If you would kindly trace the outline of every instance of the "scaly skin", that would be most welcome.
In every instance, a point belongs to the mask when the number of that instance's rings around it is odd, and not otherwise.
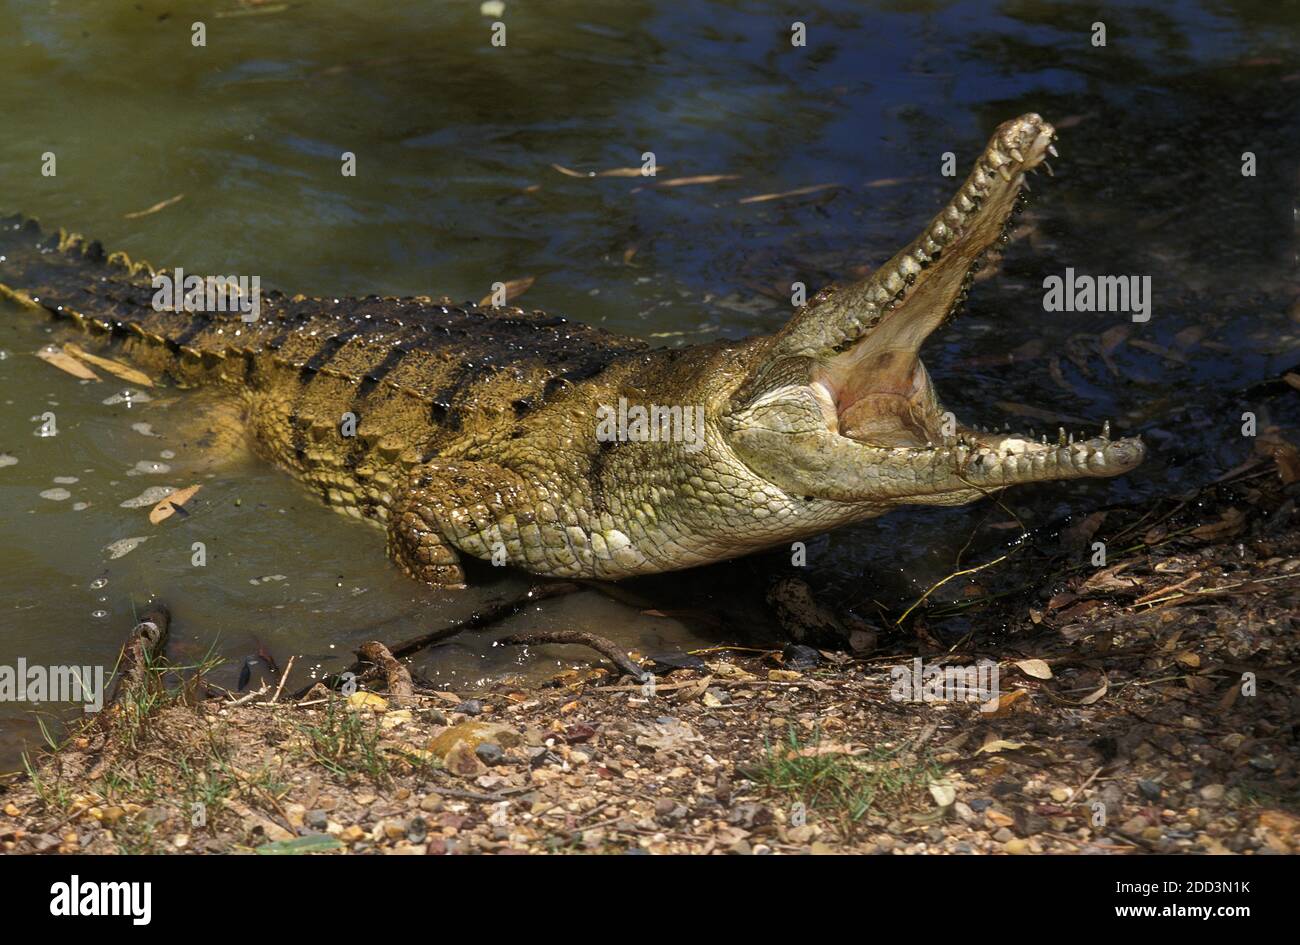
[[[45,238],[30,220],[0,221],[0,293],[106,336],[106,345],[182,385],[219,384],[238,394],[255,449],[320,492],[330,506],[386,524],[390,554],[412,576],[434,585],[461,586],[463,555],[505,562],[542,575],[614,579],[705,564],[806,537],[908,504],[955,505],[1020,482],[1116,475],[1137,466],[1145,451],[1136,439],[1040,444],[1022,436],[978,434],[945,417],[917,355],[921,342],[964,301],[978,258],[1005,232],[1026,172],[1041,162],[1055,135],[1041,117],[1028,115],[1000,127],[961,190],[916,240],[864,281],[820,292],[776,335],[670,351],[517,308],[484,309],[425,298],[338,300],[264,295],[259,322],[243,324],[237,315],[153,311],[152,269],[63,233]],[[597,408],[617,405],[621,397],[631,405],[702,406],[706,422],[700,449],[681,442],[600,441]],[[349,412],[357,418],[356,437],[343,436],[340,427]]]

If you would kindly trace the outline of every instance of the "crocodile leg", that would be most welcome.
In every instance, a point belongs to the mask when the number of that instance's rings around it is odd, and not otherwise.
[[[412,577],[434,586],[463,589],[466,580],[460,559],[462,553],[497,563],[519,564],[527,559],[519,517],[528,506],[523,479],[511,471],[491,463],[451,460],[436,460],[413,469],[404,488],[395,496],[389,520],[388,552]]]

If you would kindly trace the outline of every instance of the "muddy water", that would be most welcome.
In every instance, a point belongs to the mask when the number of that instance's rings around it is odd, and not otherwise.
[[[925,358],[949,406],[974,423],[1095,430],[1103,420],[1148,437],[1153,459],[1123,480],[1021,489],[1005,501],[1032,528],[1114,501],[1160,493],[1210,479],[1251,452],[1238,430],[1253,385],[1297,363],[1296,222],[1300,14],[1293,5],[1217,2],[1113,5],[1105,48],[1091,45],[1092,7],[1069,3],[803,4],[808,47],[789,46],[790,17],[761,3],[506,4],[507,46],[491,46],[491,24],[474,3],[278,4],[0,2],[1,211],[22,211],[162,265],[260,276],[264,285],[318,294],[429,293],[479,299],[494,281],[536,277],[523,302],[671,345],[774,329],[787,317],[790,282],[817,285],[884,260],[943,202],[955,183],[940,173],[945,151],[964,169],[997,121],[1034,109],[1063,126],[1056,179],[1039,178],[1017,242],[972,295],[968,313],[928,345]],[[381,533],[330,512],[280,474],[229,448],[204,448],[214,403],[170,387],[111,403],[123,382],[80,383],[34,358],[35,350],[64,336],[0,302],[0,454],[0,570],[0,665],[110,663],[135,609],[156,593],[175,610],[172,659],[228,658],[214,678],[233,686],[243,659],[261,646],[308,669],[334,668],[362,638],[402,639],[524,587],[521,575],[487,574],[472,591],[452,596],[415,588],[384,561]],[[464,638],[427,653],[416,668],[455,687],[512,672],[540,675],[573,654],[503,652],[490,639],[523,625],[595,629],[645,650],[670,651],[762,633],[750,561],[633,586],[650,606],[687,615],[661,618],[594,592],[550,603],[485,637]],[[1004,511],[984,507],[906,512],[811,542],[809,579],[840,604],[897,609],[946,572],[973,531],[969,556],[992,556],[1015,534]],[[1043,277],[1077,273],[1150,276],[1153,315],[1044,311]],[[146,489],[203,484],[191,517],[150,526]],[[707,183],[657,188],[641,178],[565,176],[551,165],[586,171],[637,166],[649,150],[664,178],[730,175]],[[11,764],[36,727],[31,707],[0,704],[0,761]],[[744,198],[822,186],[801,195],[753,202]],[[207,46],[190,45],[194,21],[206,23]],[[57,436],[37,436],[47,411],[56,417]],[[356,155],[356,177],[340,175],[342,153]],[[1242,152],[1255,154],[1255,176],[1242,176]],[[56,155],[57,175],[41,175],[44,153]],[[193,566],[194,542],[204,543],[206,566]],[[1295,424],[1277,405],[1264,421]]]

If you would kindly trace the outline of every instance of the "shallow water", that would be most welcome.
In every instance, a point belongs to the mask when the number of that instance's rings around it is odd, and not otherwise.
[[[999,274],[978,284],[966,315],[928,343],[925,359],[946,401],[968,422],[1093,430],[1104,420],[1148,438],[1152,459],[1123,479],[1019,489],[1004,500],[1031,527],[1116,500],[1167,492],[1211,479],[1251,453],[1238,428],[1252,385],[1300,362],[1295,298],[1300,13],[1294,5],[1220,2],[1107,5],[1108,46],[1089,44],[1093,5],[1070,3],[803,3],[809,46],[794,50],[783,9],[761,3],[506,4],[507,47],[495,49],[477,3],[304,4],[40,2],[0,1],[2,212],[22,211],[164,266],[259,275],[264,286],[320,294],[429,294],[478,299],[498,280],[537,278],[520,302],[672,345],[775,329],[787,318],[789,283],[819,284],[882,262],[917,231],[956,186],[939,172],[944,151],[964,170],[998,122],[1033,109],[1061,126],[1055,179],[1042,177]],[[173,606],[172,659],[230,658],[213,679],[233,686],[242,660],[261,646],[301,667],[336,667],[361,639],[402,639],[527,586],[523,575],[495,576],[460,596],[415,588],[385,561],[381,533],[330,512],[281,473],[237,454],[215,468],[200,444],[211,401],[164,387],[147,402],[104,404],[124,383],[80,383],[32,357],[44,343],[69,337],[0,302],[0,453],[18,460],[0,470],[0,664],[111,663],[134,612],[153,593]],[[453,688],[514,671],[541,676],[560,659],[491,648],[490,640],[522,625],[596,629],[649,652],[745,638],[757,618],[746,563],[634,586],[657,606],[720,612],[724,621],[649,616],[594,592],[551,603],[483,637],[463,638],[423,656],[417,670]],[[810,579],[841,602],[899,607],[945,573],[976,526],[1008,517],[987,507],[904,512],[812,542]],[[1150,275],[1154,298],[1151,321],[1135,325],[1124,314],[1044,313],[1041,280],[1070,266],[1081,273]],[[121,507],[150,487],[198,484],[200,517],[151,526],[144,508]],[[30,707],[0,704],[0,768],[36,730]],[[576,178],[561,173],[637,166],[653,150],[660,176]],[[967,554],[992,554],[1015,530],[985,529]],[[665,187],[667,178],[734,174],[710,183]],[[115,560],[106,547],[135,536],[149,539]],[[744,197],[822,186],[803,195],[753,203]],[[34,435],[47,410],[57,416],[58,436]],[[206,48],[189,44],[194,20],[208,25]],[[192,541],[207,545],[207,567],[191,567]],[[357,176],[339,175],[341,153],[356,154]],[[1241,175],[1242,151],[1256,154],[1257,176]],[[39,173],[45,151],[57,155],[57,176]],[[179,194],[182,199],[150,215],[127,217]]]

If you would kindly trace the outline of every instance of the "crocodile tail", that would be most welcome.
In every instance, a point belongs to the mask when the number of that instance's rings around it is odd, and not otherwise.
[[[0,217],[0,296],[55,318],[66,319],[90,333],[137,348],[143,346],[167,355],[168,369],[195,382],[230,351],[258,348],[264,326],[247,324],[236,301],[221,306],[232,311],[188,311],[171,290],[160,292],[157,281],[170,285],[172,273],[130,259],[124,252],[106,253],[101,243],[64,231],[44,232],[35,220],[21,216]],[[180,372],[181,362],[196,369]]]

